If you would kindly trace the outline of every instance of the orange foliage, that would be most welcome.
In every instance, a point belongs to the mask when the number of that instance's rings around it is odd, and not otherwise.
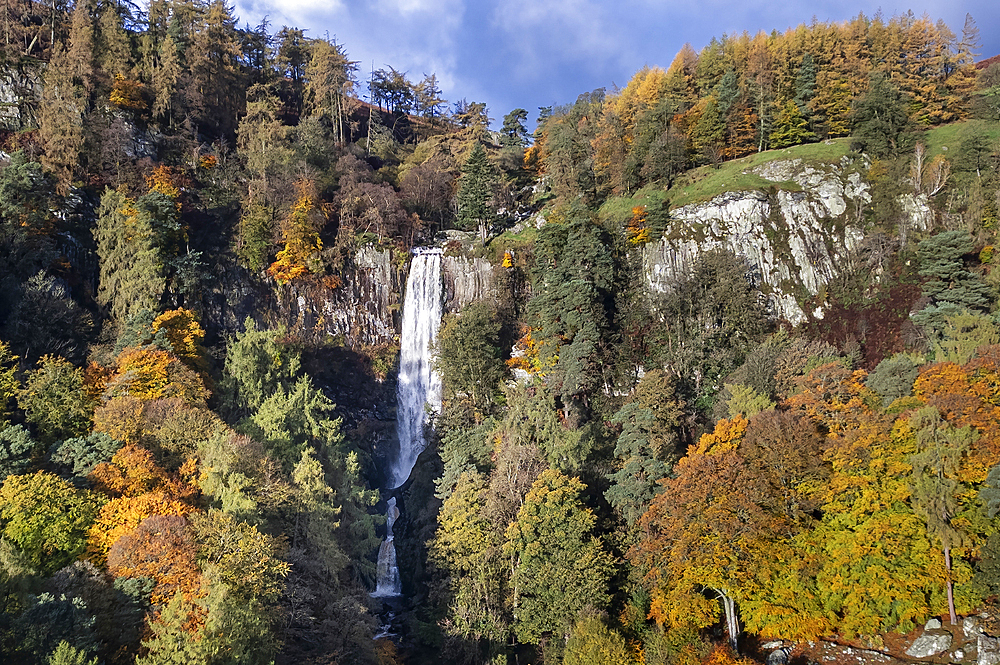
[[[881,398],[863,384],[868,374],[862,370],[851,371],[838,362],[833,362],[817,367],[799,380],[801,391],[787,400],[790,406],[801,409],[816,420],[825,424],[832,435],[842,434],[858,424],[873,409],[880,408]]]
[[[181,191],[181,179],[180,174],[175,174],[170,167],[163,165],[158,165],[146,179],[146,183],[150,191],[156,191],[161,193],[176,201],[180,197]]]
[[[98,465],[90,474],[96,489],[114,497],[102,508],[89,533],[89,549],[93,557],[101,560],[118,539],[132,531],[146,518],[155,515],[186,515],[196,511],[193,502],[197,499],[196,472],[192,461],[182,466],[181,477],[172,477],[157,464],[149,451],[134,444],[129,444],[118,450],[110,462]]]
[[[98,401],[106,389],[107,383],[115,371],[111,368],[105,367],[94,362],[90,362],[84,369],[84,390],[88,398],[94,402]]]
[[[112,90],[110,94],[110,102],[120,108],[135,110],[145,110],[148,106],[146,102],[143,98],[143,93],[145,86],[139,81],[126,78],[120,74],[116,74]]]
[[[210,154],[200,157],[199,162],[199,167],[203,169],[208,170],[215,168],[218,164],[218,161],[215,155]]]
[[[649,229],[647,225],[647,215],[646,206],[637,206],[632,208],[632,216],[628,222],[626,231],[628,243],[633,246],[638,246],[649,242],[651,237]]]
[[[201,586],[202,578],[197,562],[197,547],[186,518],[179,515],[154,515],[145,519],[133,530],[125,534],[112,545],[108,553],[108,571],[116,577],[149,577],[155,584],[151,596],[151,603],[155,606],[165,605],[179,591],[183,593],[186,599],[193,599]]]
[[[702,665],[755,665],[754,660],[736,654],[726,645],[719,645],[702,661]]]
[[[533,374],[544,376],[546,371],[550,367],[543,367],[539,355],[541,348],[544,344],[544,340],[536,339],[532,336],[533,328],[522,326],[523,335],[515,345],[515,349],[521,352],[505,362],[510,369],[520,369]],[[556,363],[554,358],[552,364]]]
[[[923,367],[914,384],[913,393],[928,404],[937,407],[944,418],[957,427],[971,426],[978,432],[979,438],[970,450],[959,476],[963,482],[983,482],[990,468],[1000,462],[1000,345],[982,348],[973,360],[962,367],[953,363],[936,363]]]

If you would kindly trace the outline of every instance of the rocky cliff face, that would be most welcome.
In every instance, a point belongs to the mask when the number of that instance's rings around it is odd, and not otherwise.
[[[342,272],[340,284],[333,286],[329,283],[292,284],[276,289],[252,279],[244,271],[220,277],[219,286],[208,295],[210,315],[215,326],[222,330],[241,329],[245,316],[263,319],[266,325],[281,323],[308,337],[318,340],[327,337],[339,337],[352,348],[396,343],[401,322],[401,309],[409,264],[401,265],[390,250],[379,250],[370,246],[357,251],[352,266]],[[493,269],[487,260],[445,256],[442,262],[442,274],[445,311],[456,312],[475,300],[488,296],[492,287]]]
[[[41,98],[42,90],[42,74],[44,70],[44,63],[29,59],[22,59],[21,61],[7,64],[0,68],[0,129],[19,131],[37,126],[37,105]]]
[[[445,256],[442,263],[442,277],[444,284],[444,310],[450,312],[457,312],[472,302],[490,295],[493,287],[493,266],[487,261],[480,258],[469,258]]]
[[[821,166],[806,164],[799,160],[778,160],[758,167],[752,172],[775,185],[768,189],[724,193],[705,203],[673,209],[674,226],[659,242],[646,245],[642,254],[647,287],[655,294],[668,292],[679,278],[690,275],[699,253],[718,248],[724,248],[746,259],[761,288],[769,299],[773,314],[794,324],[804,321],[805,315],[801,303],[815,294],[837,274],[849,253],[858,247],[864,237],[862,223],[864,206],[870,201],[869,189],[861,174],[845,159],[839,163]],[[926,202],[911,196],[903,205],[910,218],[910,228],[926,229],[934,221]]]

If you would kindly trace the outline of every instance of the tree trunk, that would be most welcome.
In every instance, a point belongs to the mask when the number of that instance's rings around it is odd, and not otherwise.
[[[734,652],[738,652],[738,638],[740,633],[739,622],[736,610],[735,600],[723,591],[716,590],[719,595],[723,605],[726,623],[726,627],[730,645]]]
[[[943,548],[947,573],[946,586],[950,621],[953,626],[957,623],[957,618],[954,601],[953,590],[953,584],[951,576],[951,559],[949,546]]]

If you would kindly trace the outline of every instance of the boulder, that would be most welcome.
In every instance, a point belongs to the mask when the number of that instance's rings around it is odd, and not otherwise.
[[[968,616],[963,619],[962,626],[964,636],[968,639],[970,639],[982,633],[981,620],[975,616]]]
[[[910,647],[904,652],[909,656],[916,658],[927,658],[938,654],[948,649],[951,645],[952,641],[952,637],[950,633],[925,633],[916,639]]]
[[[980,634],[977,639],[977,665],[1000,665],[1000,639]]]
[[[942,628],[942,624],[939,618],[931,618],[925,623],[924,630],[927,631],[938,630]]]

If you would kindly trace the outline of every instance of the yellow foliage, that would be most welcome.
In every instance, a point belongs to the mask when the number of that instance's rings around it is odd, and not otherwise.
[[[647,212],[645,206],[637,206],[632,209],[632,216],[628,222],[626,231],[628,243],[633,246],[638,246],[650,242],[651,235],[647,225]]]
[[[749,422],[742,414],[737,414],[735,418],[718,420],[714,432],[702,434],[694,454],[719,454],[735,450],[746,432]]]
[[[199,167],[203,169],[208,170],[215,168],[218,164],[218,161],[215,155],[210,154],[200,157],[199,162]]]
[[[203,373],[207,372],[207,367],[201,342],[205,335],[193,312],[182,308],[165,312],[155,319],[152,326],[153,333],[163,330],[176,355],[191,368]]]
[[[513,257],[512,253],[508,250],[504,252],[504,257],[502,263],[502,267],[507,268],[512,268],[514,264]]]
[[[537,376],[544,376],[547,370],[553,367],[558,358],[554,358],[544,366],[539,356],[541,348],[545,344],[544,340],[536,339],[532,336],[533,329],[525,326],[521,337],[515,345],[516,354],[506,361],[507,366],[512,369],[520,369]]]
[[[323,268],[320,253],[323,246],[313,219],[318,214],[312,182],[300,181],[296,185],[299,197],[281,226],[285,244],[285,248],[277,253],[276,260],[267,270],[268,274],[282,285],[309,274],[318,272]]]
[[[145,180],[150,191],[156,191],[161,193],[176,201],[179,197],[181,192],[179,174],[175,174],[170,167],[163,165],[158,165]]]
[[[110,102],[120,108],[135,110],[145,110],[148,106],[142,95],[145,86],[139,81],[125,78],[122,74],[116,74],[112,90],[110,94]]]
[[[209,394],[201,377],[183,363],[173,354],[161,349],[132,347],[122,351],[117,360],[117,371],[108,384],[106,396],[112,398],[128,396],[143,400],[151,400],[178,396],[191,405],[203,405]]]

